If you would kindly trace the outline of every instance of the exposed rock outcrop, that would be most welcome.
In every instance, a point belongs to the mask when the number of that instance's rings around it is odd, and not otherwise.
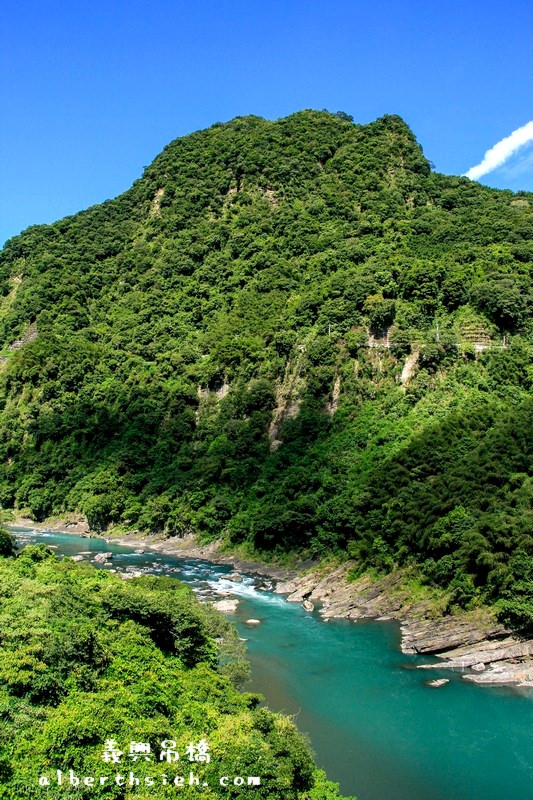
[[[419,355],[419,347],[413,347],[411,352],[406,358],[400,377],[400,381],[402,385],[406,385],[410,379],[413,375],[418,361]]]
[[[38,334],[37,323],[33,322],[28,326],[26,330],[20,338],[14,341],[8,346],[8,350],[12,351],[20,349],[24,345],[33,341],[38,338]]]
[[[340,375],[337,375],[333,387],[332,391],[331,398],[326,404],[326,409],[331,418],[332,418],[338,409],[340,395],[341,385],[341,379]]]
[[[305,346],[301,344],[296,360],[287,362],[283,381],[276,391],[276,406],[274,410],[268,433],[271,450],[276,450],[282,443],[278,436],[285,421],[298,415],[305,383],[301,375],[302,356],[305,351]]]
[[[533,687],[533,640],[527,636],[511,632],[498,622],[488,609],[435,618],[435,608],[427,601],[414,600],[405,579],[406,573],[400,570],[377,580],[365,575],[351,583],[346,578],[353,564],[346,563],[329,572],[312,571],[293,580],[278,583],[275,592],[287,595],[287,601],[303,603],[314,601],[322,604],[319,612],[324,619],[338,618],[359,619],[396,619],[401,621],[402,649],[403,653],[436,656],[441,660],[437,663],[421,665],[422,669],[443,668],[467,670],[463,678],[482,684],[512,683]]]
[[[455,648],[463,648],[467,653],[472,647],[478,648],[480,643],[489,640],[504,638],[508,633],[505,628],[492,619],[466,613],[462,615],[446,616],[439,619],[412,619],[405,621],[402,625],[402,652],[407,653],[415,653],[422,654],[427,653],[440,654]],[[457,666],[469,666],[485,659],[478,658]]]
[[[163,197],[165,191],[164,187],[159,187],[156,191],[152,200],[149,213],[149,216],[156,217],[160,215],[161,207],[161,201]]]

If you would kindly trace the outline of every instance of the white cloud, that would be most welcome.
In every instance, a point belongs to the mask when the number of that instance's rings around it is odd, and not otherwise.
[[[533,121],[529,121],[528,123],[512,132],[511,134],[497,143],[485,153],[483,160],[477,165],[469,169],[464,175],[472,180],[476,180],[505,163],[517,150],[533,140]]]

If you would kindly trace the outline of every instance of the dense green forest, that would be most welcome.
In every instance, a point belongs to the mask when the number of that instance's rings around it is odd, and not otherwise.
[[[260,695],[238,692],[230,679],[242,674],[239,640],[233,627],[207,605],[200,605],[190,590],[175,579],[146,577],[125,581],[103,570],[57,558],[45,545],[27,546],[17,558],[10,557],[8,536],[0,533],[0,796],[4,800],[69,797],[73,800],[101,799],[200,797],[206,800],[225,798],[288,800],[336,800],[338,789],[315,767],[308,745],[288,718],[259,706]],[[260,786],[233,785],[233,778],[260,777]],[[176,775],[186,777],[183,788],[173,784]],[[201,788],[188,785],[191,769]],[[209,753],[210,761],[195,760],[196,754]],[[116,753],[117,761],[104,757],[105,750]],[[150,746],[134,749],[131,756],[131,742]],[[64,784],[57,784],[57,769],[62,772]],[[130,786],[130,771],[139,782]],[[221,789],[220,778],[231,780]],[[84,777],[96,779],[84,786]],[[46,776],[51,785],[38,782]]]
[[[408,126],[395,115],[361,126],[344,113],[305,111],[274,122],[251,116],[238,118],[171,142],[124,195],[54,224],[30,228],[7,243],[0,259],[2,366],[0,370],[0,502],[41,519],[70,511],[82,512],[96,531],[113,525],[180,536],[194,531],[207,539],[220,537],[265,555],[296,552],[317,558],[351,555],[360,569],[386,570],[413,562],[427,582],[448,588],[454,605],[498,602],[502,618],[523,623],[532,620],[532,327],[533,196],[489,189],[467,179],[435,174]]]

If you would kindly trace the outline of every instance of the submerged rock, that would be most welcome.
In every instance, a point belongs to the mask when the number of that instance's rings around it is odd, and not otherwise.
[[[426,685],[431,688],[438,688],[448,683],[449,683],[449,679],[445,678],[441,679],[439,679],[427,681]]]
[[[246,620],[246,624],[255,626],[261,624],[260,620],[251,618],[251,619]]]

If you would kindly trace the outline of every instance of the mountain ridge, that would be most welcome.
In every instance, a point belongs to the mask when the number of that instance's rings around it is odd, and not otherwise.
[[[223,535],[265,553],[296,550],[319,558],[332,551],[383,572],[413,559],[428,582],[449,588],[451,606],[497,601],[510,620],[531,620],[531,439],[528,426],[531,379],[532,195],[488,189],[467,179],[435,174],[408,126],[394,114],[360,126],[341,113],[302,111],[273,123],[258,117],[240,117],[170,142],[127,193],[50,226],[34,226],[5,244],[0,263],[2,353],[0,431],[4,465],[0,479],[0,502],[41,519],[57,512],[82,511],[97,531],[113,525],[178,535],[193,531],[209,539]],[[14,350],[33,325],[39,336]]]

